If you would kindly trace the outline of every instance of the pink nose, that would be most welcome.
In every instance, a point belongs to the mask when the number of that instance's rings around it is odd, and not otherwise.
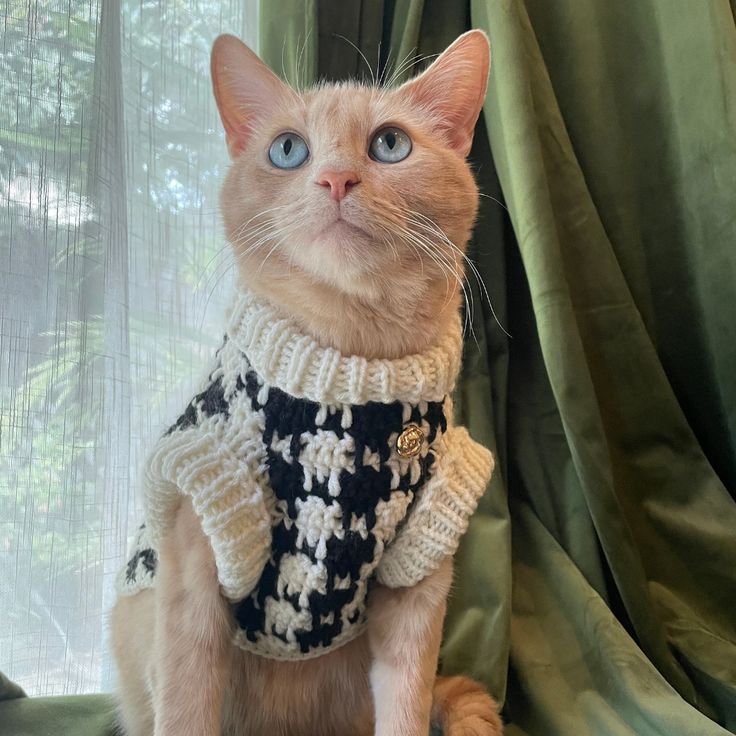
[[[340,171],[328,170],[324,170],[315,182],[319,185],[330,188],[330,195],[333,200],[340,202],[354,186],[360,182],[360,177],[356,172],[347,170]]]

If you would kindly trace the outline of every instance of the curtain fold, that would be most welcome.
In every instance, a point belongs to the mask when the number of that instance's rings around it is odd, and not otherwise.
[[[440,52],[455,36],[472,25],[490,33],[493,63],[489,92],[471,156],[484,198],[470,253],[487,284],[493,310],[469,276],[476,306],[458,398],[459,412],[474,436],[496,451],[500,465],[461,546],[442,654],[443,671],[475,674],[505,703],[510,734],[716,735],[736,729],[736,557],[734,353],[736,349],[736,31],[729,2],[715,0],[695,8],[689,0],[559,0],[473,0],[469,3],[405,0],[383,3],[382,51],[370,45],[377,32],[361,33],[366,2],[333,3],[342,13],[339,32],[321,2],[319,16],[281,12],[287,4],[262,5],[264,16],[274,11],[292,35],[319,38],[311,53],[314,74],[334,78],[335,47],[346,72],[360,67],[359,52],[331,34],[347,36],[368,60],[379,58],[382,67]],[[275,64],[276,38],[265,34],[264,59]]]
[[[735,583],[734,578],[736,506],[724,483],[730,476],[733,376],[714,369],[733,351],[736,222],[733,217],[734,193],[726,184],[736,176],[735,117],[729,102],[736,92],[735,35],[720,32],[714,3],[701,24],[684,3],[645,2],[630,10],[594,2],[549,4],[473,3],[473,21],[488,30],[497,55],[485,113],[494,154],[528,282],[535,326],[544,365],[569,450],[575,481],[556,488],[543,482],[522,484],[532,506],[557,506],[557,516],[565,517],[564,501],[580,484],[591,521],[557,539],[562,542],[594,532],[611,579],[605,590],[610,606],[629,626],[635,640],[660,674],[690,703],[730,729],[736,726],[733,696],[736,671]],[[519,473],[536,464],[554,468],[557,463],[534,452],[530,434],[515,443]],[[707,414],[719,441],[709,442],[713,431],[696,434],[697,419],[686,416],[689,403],[706,410],[711,399],[719,404]],[[532,664],[525,656],[514,656],[516,638],[512,635],[512,661],[521,671]],[[683,39],[693,49],[702,49],[695,72]],[[677,132],[677,144],[663,140],[669,130]],[[639,44],[643,35],[660,43]],[[683,55],[661,52],[668,45]],[[714,464],[722,454],[729,462]]]

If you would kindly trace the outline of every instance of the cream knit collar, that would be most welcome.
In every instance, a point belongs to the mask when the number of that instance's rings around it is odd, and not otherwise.
[[[322,347],[310,336],[303,333],[293,321],[283,317],[273,308],[245,291],[239,291],[227,328],[228,337],[247,357],[252,367],[268,385],[276,387],[295,397],[328,404],[364,404],[371,401],[385,403],[400,401],[416,404],[420,401],[440,401],[453,390],[459,369],[462,349],[462,337],[459,316],[435,345],[424,352],[395,359],[369,359],[359,356],[345,356],[335,349]]]

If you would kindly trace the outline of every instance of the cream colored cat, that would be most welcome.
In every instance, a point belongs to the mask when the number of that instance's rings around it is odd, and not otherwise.
[[[485,95],[489,64],[488,40],[480,31],[464,34],[420,76],[396,89],[347,84],[323,85],[299,94],[284,84],[246,47],[232,35],[218,38],[211,55],[214,90],[233,162],[223,188],[221,201],[227,235],[236,252],[242,286],[291,320],[323,347],[372,359],[394,359],[428,350],[458,319],[464,250],[476,216],[478,191],[465,159]],[[413,588],[374,587],[369,595],[366,632],[328,653],[301,661],[278,661],[233,646],[233,609],[221,590],[212,546],[188,497],[182,496],[171,528],[159,546],[155,586],[119,599],[112,613],[112,641],[118,669],[121,724],[127,736],[369,736],[427,736],[431,717],[451,736],[494,736],[503,732],[495,704],[479,685],[465,678],[435,678],[446,600],[453,576],[450,556]]]

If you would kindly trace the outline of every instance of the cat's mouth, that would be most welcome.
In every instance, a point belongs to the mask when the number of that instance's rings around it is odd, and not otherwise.
[[[347,220],[339,214],[334,221],[323,230],[323,234],[338,235],[338,234],[343,236],[352,234],[353,236],[358,235],[364,237],[368,235],[367,231]]]

